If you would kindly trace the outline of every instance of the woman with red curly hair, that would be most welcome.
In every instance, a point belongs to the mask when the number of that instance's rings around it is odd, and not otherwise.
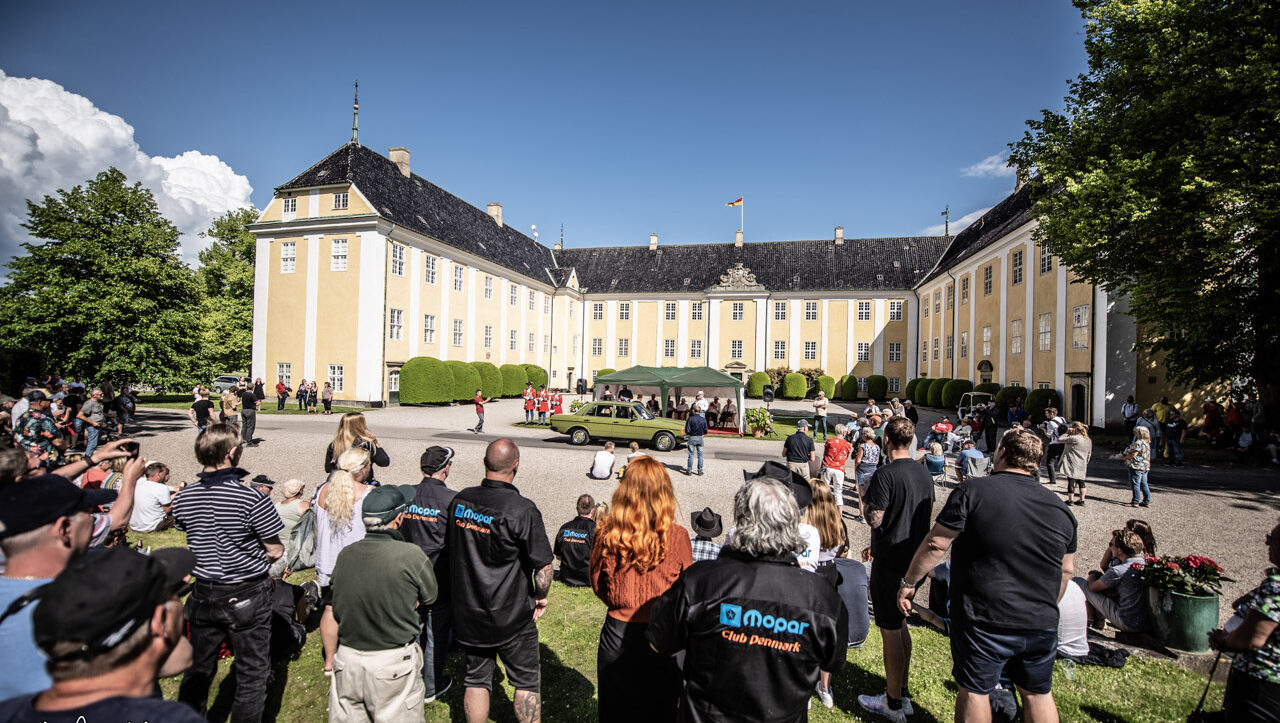
[[[680,690],[680,675],[672,657],[660,655],[650,647],[645,635],[652,605],[693,561],[689,533],[676,522],[676,499],[667,469],[653,457],[641,456],[630,463],[598,528],[590,563],[590,577],[593,591],[609,607],[599,640],[597,660],[599,719],[603,721],[654,721],[674,719]]]

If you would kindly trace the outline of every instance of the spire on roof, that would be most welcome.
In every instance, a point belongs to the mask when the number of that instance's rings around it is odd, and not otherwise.
[[[353,105],[353,121],[351,142],[359,145],[358,136],[358,80],[355,83],[355,91]]]

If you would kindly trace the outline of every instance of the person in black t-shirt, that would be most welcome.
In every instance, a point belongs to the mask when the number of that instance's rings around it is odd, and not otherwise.
[[[241,435],[242,441],[245,446],[257,446],[258,443],[254,440],[254,433],[256,429],[256,414],[261,405],[261,400],[257,398],[253,390],[242,382],[238,394],[240,399]]]
[[[799,419],[796,425],[797,431],[784,440],[784,456],[788,466],[795,473],[800,475],[807,480],[811,478],[810,463],[815,457],[815,448],[813,440],[806,434],[810,423],[804,419]]]
[[[553,552],[556,558],[560,560],[559,578],[562,583],[571,586],[586,586],[590,585],[589,568],[591,552],[595,536],[596,524],[591,515],[595,507],[595,500],[588,494],[583,494],[577,499],[576,508],[578,516],[561,526],[555,538]]]
[[[202,385],[199,389],[199,399],[193,403],[189,411],[189,417],[196,428],[198,434],[203,433],[211,422],[211,416],[215,408],[214,404],[210,400],[210,390]]]
[[[451,503],[457,492],[446,486],[455,453],[451,447],[433,446],[425,450],[420,459],[420,465],[424,478],[416,487],[415,497],[406,509],[399,531],[405,540],[419,546],[431,560],[438,586],[438,595],[435,602],[422,610],[423,626],[419,641],[423,651],[423,673],[426,703],[430,703],[442,696],[453,684],[453,679],[445,674],[444,669],[452,639],[453,618],[450,598],[448,556],[444,553]]]
[[[511,439],[501,438],[488,445],[484,458],[486,477],[480,485],[463,490],[452,499],[446,544],[451,576],[451,594],[457,640],[467,653],[464,704],[470,720],[486,720],[497,657],[502,657],[510,684],[516,689],[513,700],[516,719],[522,723],[539,719],[541,708],[539,646],[536,622],[546,610],[553,573],[553,557],[540,510],[513,485],[520,462],[519,449]]]
[[[1077,545],[1077,522],[1061,498],[1036,480],[1044,447],[1035,431],[1014,427],[1004,434],[994,456],[995,474],[972,479],[953,491],[901,582],[898,600],[901,612],[909,615],[916,587],[951,550],[950,608],[952,615],[951,645],[954,677],[959,687],[955,713],[958,720],[989,715],[989,696],[1004,671],[1021,690],[1027,723],[1058,720],[1051,689],[1059,620],[1058,604],[1074,571],[1073,558]]]
[[[858,700],[862,708],[899,722],[913,712],[907,690],[911,651],[911,636],[897,603],[898,584],[911,562],[912,556],[930,528],[934,491],[931,474],[911,457],[915,439],[915,425],[904,416],[889,420],[884,432],[888,462],[873,473],[864,493],[860,490],[862,513],[871,528],[871,553],[874,559],[869,584],[869,589],[876,625],[883,641],[886,689],[883,695],[859,695]]]
[[[1161,431],[1166,441],[1170,465],[1184,467],[1184,445],[1188,427],[1187,423],[1182,417],[1179,410],[1173,408],[1170,412],[1169,421],[1165,422]]]

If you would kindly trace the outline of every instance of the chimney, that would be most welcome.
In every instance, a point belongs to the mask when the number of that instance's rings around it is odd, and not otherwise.
[[[563,245],[561,241],[557,241],[554,245],[554,250],[558,251],[563,250]]]
[[[743,230],[737,230],[735,237],[735,247],[740,249],[743,245]]]
[[[834,231],[835,235],[834,241],[835,245],[843,245],[844,241],[844,230],[843,226],[836,226]]]
[[[658,233],[650,233],[649,249],[652,251],[656,250],[658,245]]]
[[[493,218],[499,227],[503,227],[502,205],[499,203],[489,203],[487,206],[487,212],[490,217]]]
[[[408,149],[403,147],[394,147],[389,149],[388,154],[389,158],[399,169],[402,174],[406,177],[410,177],[411,173],[410,166],[410,153]]]

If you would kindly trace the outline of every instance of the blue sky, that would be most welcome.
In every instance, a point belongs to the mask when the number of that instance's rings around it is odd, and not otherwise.
[[[563,222],[569,245],[642,244],[656,231],[664,244],[731,240],[739,218],[725,203],[744,195],[747,241],[829,237],[838,224],[850,238],[917,234],[942,221],[938,213],[949,203],[955,219],[998,202],[1013,188],[1012,176],[973,170],[1022,135],[1025,120],[1062,104],[1067,80],[1085,69],[1081,19],[1067,0],[981,2],[681,3],[249,3],[16,3],[0,29],[0,70],[10,78],[44,78],[130,124],[139,151],[163,161],[191,151],[218,159],[252,185],[251,202],[260,209],[283,183],[349,139],[352,81],[360,80],[360,141],[382,152],[400,144],[411,149],[413,170],[476,205],[501,201],[507,222],[527,232],[534,223],[549,244]],[[19,178],[0,181],[0,197],[46,192]],[[93,151],[94,135],[75,125],[66,135]],[[234,187],[204,204],[210,208],[247,192]]]

